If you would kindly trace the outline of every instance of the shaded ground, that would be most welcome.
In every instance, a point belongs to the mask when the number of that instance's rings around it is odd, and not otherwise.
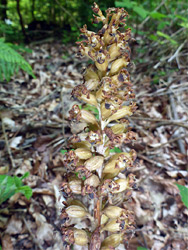
[[[10,200],[2,204],[0,218],[1,240],[3,249],[14,250],[28,249],[32,250],[37,249],[59,250],[63,248],[60,231],[59,210],[60,212],[59,188],[62,178],[63,168],[58,165],[58,154],[66,145],[66,139],[71,136],[71,132],[76,133],[81,128],[70,123],[67,119],[68,111],[75,101],[70,99],[71,88],[82,82],[82,68],[86,66],[87,60],[75,59],[76,48],[72,46],[65,46],[56,42],[34,46],[32,54],[28,55],[28,60],[33,66],[37,79],[31,79],[27,76],[20,73],[9,83],[1,83],[0,88],[0,103],[3,108],[1,112],[4,129],[0,128],[0,174],[6,173],[20,175],[28,171],[30,175],[24,182],[33,189],[33,196],[29,201],[23,196],[19,194],[14,195]],[[131,67],[132,81],[134,85],[138,107],[136,114],[130,118],[131,125],[138,134],[138,140],[130,145],[124,145],[124,147],[134,148],[138,154],[136,165],[134,172],[137,178],[137,187],[133,192],[133,196],[128,205],[135,211],[137,228],[134,232],[129,232],[130,240],[129,245],[121,245],[118,249],[124,249],[135,250],[139,246],[154,250],[184,250],[188,248],[188,210],[183,204],[175,183],[187,185],[188,180],[187,176],[188,130],[188,88],[187,73],[184,59],[175,57],[170,64],[166,65],[166,61],[172,57],[173,53],[161,62],[161,72],[168,66],[179,69],[158,77],[158,84],[154,84],[156,79],[152,72],[156,71],[155,51],[150,59],[150,63],[139,62]]]

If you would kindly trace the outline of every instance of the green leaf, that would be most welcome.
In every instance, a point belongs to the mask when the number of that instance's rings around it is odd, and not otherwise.
[[[22,69],[23,70],[29,74],[34,78],[36,78],[33,73],[32,70],[32,68],[22,56],[14,50],[10,44],[6,43],[1,39],[0,40],[0,78],[1,76],[0,80],[2,80],[6,79],[6,81],[9,81],[11,77],[18,69]]]
[[[20,178],[16,176],[12,177],[14,178],[14,182],[17,188],[18,188],[22,186],[22,182]]]
[[[188,22],[183,22],[179,24],[181,26],[185,28],[188,28]]]
[[[157,41],[158,39],[158,37],[154,35],[150,34],[152,35],[148,35],[150,36],[148,37],[150,40]]]
[[[115,1],[115,6],[118,7],[132,8],[135,2],[127,0],[126,1],[125,3],[125,1],[123,2]]]
[[[116,147],[112,148],[114,149],[110,149],[110,152],[119,153],[121,153],[123,151]]]
[[[30,49],[26,47],[23,45],[19,45],[8,43],[9,47],[10,46],[15,50],[22,52],[32,53],[32,49]]]
[[[142,247],[137,247],[137,250],[148,250],[148,248]]]
[[[63,149],[59,151],[62,152],[60,153],[64,154],[68,151]]]
[[[188,188],[182,185],[178,184],[175,185],[178,187],[178,188],[180,192],[180,194],[182,201],[187,208],[188,208]]]
[[[134,11],[144,19],[144,17],[145,19],[148,14],[148,11],[146,10],[141,6],[136,6],[133,8],[133,12]]]
[[[0,175],[0,204],[10,198],[11,196],[15,194],[16,187],[14,183],[14,178],[11,177],[6,175]]]
[[[160,31],[157,31],[157,35],[163,37],[168,40],[174,45],[177,45],[177,42],[175,40],[171,39],[172,38],[168,35]]]
[[[153,19],[160,19],[168,17],[164,14],[157,12],[151,12],[150,15]]]
[[[170,22],[168,21],[160,21],[160,22],[157,26],[157,30],[159,31],[164,29],[164,28],[170,24]]]
[[[184,17],[179,15],[175,15],[176,18],[177,16],[177,18],[182,20],[186,22],[188,21],[187,18]]]
[[[20,193],[24,194],[24,196],[28,199],[30,199],[32,195],[32,189],[28,186],[23,186],[19,187],[16,191],[16,193]]]
[[[22,179],[26,178],[29,174],[28,172],[21,177],[14,176],[0,175],[0,204],[7,200],[8,199],[16,193],[20,192],[21,193],[25,195],[28,200],[31,196],[32,194],[32,189],[28,186],[23,186]]]
[[[30,173],[28,172],[26,172],[21,178],[20,176],[20,180],[22,180],[28,177],[29,177]]]

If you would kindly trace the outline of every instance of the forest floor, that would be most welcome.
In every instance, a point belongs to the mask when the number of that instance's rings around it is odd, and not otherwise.
[[[67,119],[68,111],[75,101],[70,98],[71,89],[82,82],[82,69],[87,63],[87,59],[81,60],[76,58],[75,54],[78,49],[74,46],[66,46],[56,42],[31,46],[32,53],[27,55],[27,60],[33,67],[37,79],[31,79],[21,72],[8,83],[0,84],[0,91],[1,95],[0,102],[5,107],[2,113],[3,121],[0,138],[0,174],[9,174],[21,176],[26,172],[30,172],[30,176],[24,180],[24,184],[28,185],[33,189],[33,194],[30,200],[18,193],[2,204],[0,216],[1,242],[3,249],[10,250],[42,249],[49,250],[63,250],[63,244],[60,231],[59,209],[59,191],[62,179],[63,168],[58,164],[58,156],[65,145],[66,139],[70,137],[72,133],[78,132],[80,128],[76,125],[71,124]],[[136,220],[136,229],[129,233],[131,239],[128,245],[118,247],[117,249],[135,250],[139,247],[155,250],[183,250],[188,249],[188,210],[182,202],[176,183],[186,185],[188,181],[187,173],[188,161],[188,85],[187,72],[182,61],[178,61],[181,65],[180,69],[171,72],[168,77],[161,75],[155,85],[154,76],[150,73],[155,71],[154,64],[149,63],[154,59],[150,57],[148,63],[140,62],[132,66],[132,77],[138,108],[135,114],[129,120],[132,128],[138,135],[137,141],[129,145],[125,144],[124,148],[134,148],[137,153],[136,165],[133,171],[137,180],[137,187],[133,192],[133,196],[129,203],[135,214]],[[165,63],[163,60],[162,71]]]

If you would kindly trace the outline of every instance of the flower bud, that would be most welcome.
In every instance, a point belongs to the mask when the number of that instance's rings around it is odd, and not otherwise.
[[[115,206],[109,206],[103,210],[103,213],[107,216],[112,219],[120,217],[121,214],[123,210],[122,208]]]
[[[127,167],[131,164],[132,164],[133,159],[132,157],[132,153],[121,152],[123,153],[118,153],[112,156],[109,161],[105,164],[103,171],[103,173],[114,173],[121,170],[121,171],[125,169],[125,167]]]
[[[122,68],[126,67],[129,63],[125,58],[120,58],[116,60],[112,63],[110,73],[110,75],[113,75],[118,73]]]
[[[82,100],[91,105],[93,105],[97,107],[98,105],[96,98],[92,93],[91,95],[90,93],[89,98],[85,95],[81,95],[80,98]]]
[[[91,79],[93,79],[99,81],[100,81],[99,77],[97,73],[96,68],[94,68],[94,65],[89,65],[89,66],[86,70],[84,76],[85,81],[87,81]]]
[[[92,153],[88,150],[84,148],[79,148],[74,151],[77,157],[78,155],[79,159],[87,160],[88,159],[92,156]]]
[[[108,157],[110,153],[110,149],[108,148],[106,148],[104,155],[106,159]]]
[[[91,148],[91,144],[87,141],[83,141],[79,142],[73,143],[73,146],[76,148],[84,148],[89,150]]]
[[[102,167],[104,161],[104,157],[100,156],[95,156],[86,161],[84,165],[85,165],[85,166],[89,171],[93,171],[99,169],[101,167]]]
[[[74,229],[74,236],[75,244],[79,245],[80,246],[85,246],[89,242],[87,234],[84,230],[78,229]]]
[[[81,184],[82,184],[81,180],[78,180],[74,179],[76,180],[71,180],[69,183],[70,188],[72,192],[72,193],[77,194],[81,194],[81,188],[82,190]]]
[[[85,180],[84,185],[88,185],[91,186],[96,187],[100,184],[100,180],[99,180],[98,176],[93,174],[94,175],[92,175],[88,178]]]
[[[103,87],[102,85],[96,93],[96,98],[98,102],[101,102],[103,99],[103,89],[104,91]]]
[[[89,90],[88,90],[84,84],[83,84],[76,86],[72,91],[72,96],[79,99],[84,101],[89,104],[96,106],[98,105],[97,102],[95,95],[91,94]]]
[[[120,234],[113,234],[109,236],[103,241],[101,247],[102,245],[101,250],[111,250],[107,247],[113,247],[115,248],[119,246],[119,243],[120,245],[123,239],[123,234],[119,233]]]
[[[124,158],[124,157],[128,159],[131,159],[133,154],[134,151],[135,153],[134,149],[132,152],[132,149],[129,153],[125,152],[117,153],[113,155],[110,159],[110,161],[113,160],[115,160],[119,158],[119,157],[122,158],[120,157]]]
[[[118,110],[118,111],[108,118],[108,123],[111,121],[120,119],[126,116],[131,116],[133,113],[131,107],[132,106],[123,106],[123,107]]]
[[[103,176],[102,176],[104,180],[113,179],[119,174],[120,170],[118,169],[116,170],[114,170],[110,173],[103,174]]]
[[[109,50],[110,58],[111,61],[115,59],[119,56],[121,55],[121,51],[120,50],[123,44],[121,43],[115,43],[111,45]]]
[[[125,132],[126,125],[124,124],[117,124],[111,127],[111,128],[114,134],[119,134]]]
[[[128,86],[132,86],[131,81],[130,83],[130,78],[129,74],[127,70],[123,68],[118,74],[114,75],[111,77],[112,83],[116,85],[117,87],[118,88],[122,86],[124,84],[126,84]]]
[[[115,180],[115,183],[119,185],[119,189],[116,189],[112,190],[112,193],[119,193],[125,191],[128,187],[128,180],[126,179],[117,179],[119,180]]]
[[[90,90],[95,90],[98,86],[100,82],[98,80],[94,79],[91,79],[89,80],[84,83],[87,89]]]
[[[98,69],[99,70],[103,72],[105,72],[107,69],[108,65],[108,61],[106,58],[103,63],[98,63],[96,60],[95,64]]]
[[[72,205],[80,206],[86,210],[87,210],[84,204],[79,200],[73,199],[74,200],[69,200],[68,202],[69,206]]]
[[[103,225],[110,219],[104,214],[102,214],[101,219],[101,225]]]
[[[72,218],[81,218],[85,217],[88,213],[87,212],[83,207],[75,205],[70,205],[72,206],[67,207],[65,211],[66,211],[67,215]]]
[[[107,103],[103,102],[101,105],[101,111],[102,119],[104,120],[108,118],[112,113],[112,110],[110,108],[110,104],[108,105]]]
[[[90,124],[90,123],[93,124],[97,124],[97,121],[94,115],[90,112],[86,110],[81,110],[81,119],[87,123]]]
[[[108,173],[112,173],[116,172],[115,166],[116,162],[116,160],[115,160],[108,162],[104,167],[103,172],[104,174]]]
[[[105,44],[106,44],[108,45],[113,43],[117,37],[116,38],[117,34],[116,31],[116,27],[112,26],[109,27],[109,29],[107,25],[105,25],[104,27],[104,31],[106,28],[106,30],[103,37],[104,39]]]
[[[117,232],[122,230],[125,229],[126,223],[125,221],[120,221],[117,219],[113,219],[111,220],[102,228],[101,232],[106,231],[113,232]]]

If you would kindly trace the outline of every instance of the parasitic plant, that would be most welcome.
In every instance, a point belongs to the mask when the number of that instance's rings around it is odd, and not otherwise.
[[[134,185],[134,175],[126,169],[132,167],[136,157],[135,151],[131,150],[127,152],[114,152],[114,148],[119,147],[124,143],[128,143],[136,139],[135,133],[129,129],[127,117],[131,116],[136,109],[136,105],[133,101],[134,95],[129,74],[127,69],[130,63],[130,49],[128,43],[131,37],[130,33],[130,29],[126,29],[122,34],[120,28],[125,26],[125,22],[128,14],[123,8],[109,8],[106,12],[106,18],[103,14],[96,3],[94,3],[94,23],[102,22],[102,28],[96,33],[87,30],[86,24],[81,30],[84,41],[78,42],[80,55],[89,57],[93,62],[86,69],[84,75],[84,83],[75,87],[72,92],[72,96],[86,104],[94,107],[98,112],[98,117],[91,111],[83,109],[78,105],[74,105],[69,112],[71,121],[76,122],[85,122],[85,129],[80,133],[71,137],[68,144],[71,149],[63,155],[63,164],[66,170],[61,187],[61,191],[65,199],[64,206],[61,213],[62,229],[62,237],[65,249],[71,249],[71,245],[86,246],[82,249],[99,250],[108,250],[115,249],[119,244],[124,243],[127,238],[127,230],[133,229],[134,219],[133,212],[128,210],[127,202],[131,196],[131,190]]]

